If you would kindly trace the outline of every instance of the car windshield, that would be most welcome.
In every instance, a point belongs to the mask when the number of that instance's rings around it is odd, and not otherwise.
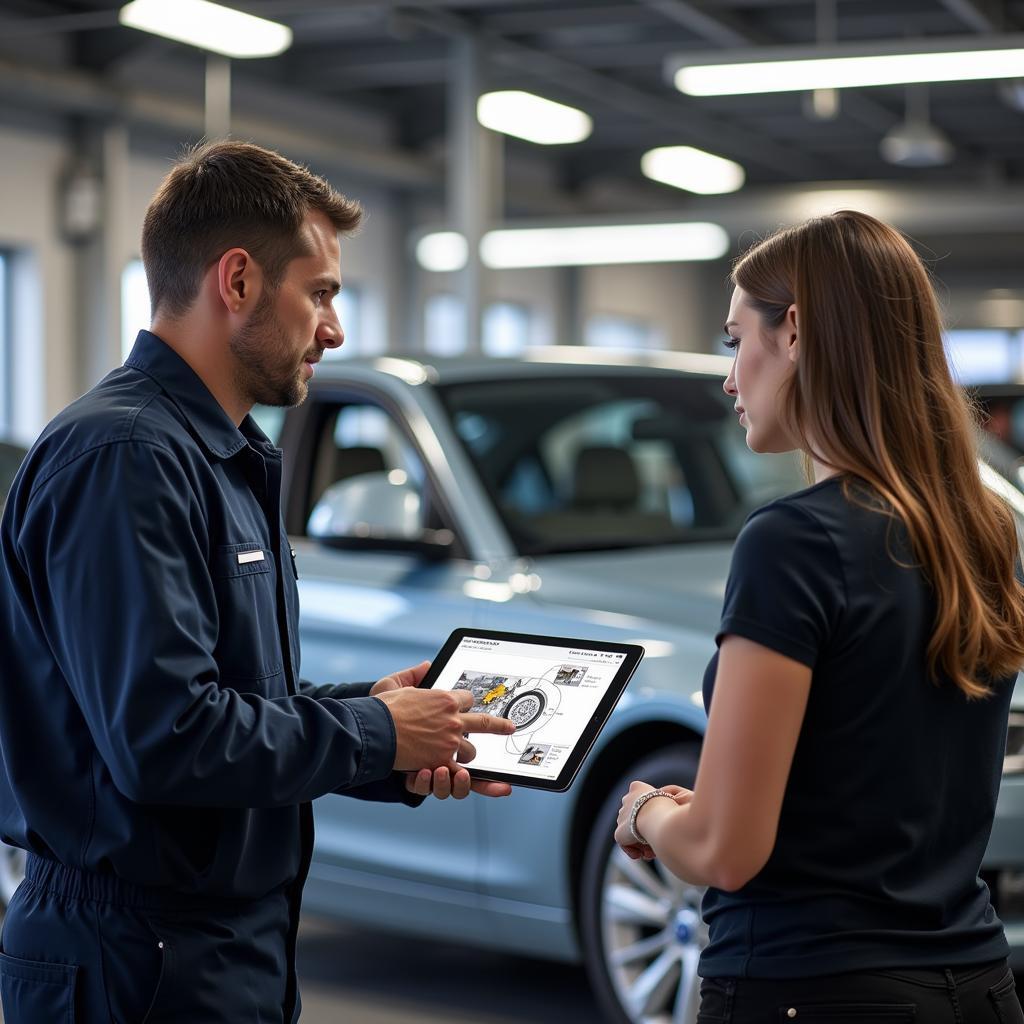
[[[438,390],[454,426],[520,553],[527,555],[733,539],[749,513],[763,503],[806,485],[796,455],[756,455],[750,451],[719,378],[653,373],[479,381],[441,386]]]

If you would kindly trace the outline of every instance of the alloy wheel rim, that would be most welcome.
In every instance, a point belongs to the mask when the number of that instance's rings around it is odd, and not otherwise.
[[[697,966],[701,950],[707,945],[707,931],[699,912],[704,890],[675,878],[657,861],[631,860],[615,845],[608,859],[602,890],[601,924],[606,969],[621,1005],[634,1024],[695,1024],[699,1003],[699,982]]]

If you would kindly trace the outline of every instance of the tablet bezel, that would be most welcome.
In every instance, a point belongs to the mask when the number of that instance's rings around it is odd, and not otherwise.
[[[473,779],[507,782],[511,785],[551,791],[564,792],[569,788],[646,652],[641,645],[599,640],[561,637],[465,627],[454,630],[445,642],[419,686],[423,688],[432,687],[464,638],[468,637],[519,643],[621,653],[625,656],[615,675],[556,778],[544,779],[515,773],[473,768],[472,761],[465,765]]]

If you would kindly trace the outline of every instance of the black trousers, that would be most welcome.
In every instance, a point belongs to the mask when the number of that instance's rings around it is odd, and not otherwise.
[[[751,979],[704,979],[701,988],[701,1006],[697,1024],[889,1024],[1024,1024],[1024,1013],[1016,995],[1013,976],[1005,961],[965,968],[942,970],[903,969],[831,975],[826,977],[769,980]]]

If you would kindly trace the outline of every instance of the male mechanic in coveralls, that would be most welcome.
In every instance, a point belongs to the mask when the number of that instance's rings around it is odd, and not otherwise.
[[[367,685],[315,687],[299,678],[296,571],[280,515],[281,455],[247,415],[255,403],[289,407],[304,400],[315,363],[344,338],[331,301],[340,287],[338,233],[354,230],[362,210],[309,171],[257,146],[230,142],[200,147],[171,170],[147,210],[141,245],[153,309],[152,331],[141,331],[128,361],[51,421],[29,454],[11,492],[3,523],[0,568],[0,835],[28,852],[27,877],[12,899],[3,928],[0,985],[6,1024],[154,1024],[287,1024],[300,1015],[294,958],[300,898],[313,846],[311,800],[328,792],[416,804],[425,796],[505,795],[509,787],[471,780],[451,757],[472,758],[466,732],[513,732],[507,720],[465,713],[471,694],[417,689],[425,664]]]

